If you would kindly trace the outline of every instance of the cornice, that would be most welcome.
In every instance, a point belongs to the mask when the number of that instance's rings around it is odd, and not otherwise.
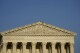
[[[49,36],[47,37],[52,36],[74,36],[72,35],[37,35],[31,34],[33,35],[2,35],[5,36],[44,36],[42,37],[47,36]]]
[[[43,22],[39,22],[41,21],[31,24],[20,27],[10,30],[3,32],[1,32],[1,35],[3,35],[11,33],[16,32],[20,30],[22,30],[26,28],[32,27],[36,25],[42,25],[48,27],[52,29],[55,29],[60,31],[66,33],[73,35],[76,35],[76,33],[63,29],[49,24],[47,24]]]

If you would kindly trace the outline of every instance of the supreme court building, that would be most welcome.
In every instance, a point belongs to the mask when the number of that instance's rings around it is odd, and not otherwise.
[[[61,28],[54,26],[53,26],[49,24],[47,24],[43,22],[37,22],[29,25],[27,25],[17,28],[3,32],[0,33],[0,53],[74,53],[74,37],[76,34],[75,33]]]

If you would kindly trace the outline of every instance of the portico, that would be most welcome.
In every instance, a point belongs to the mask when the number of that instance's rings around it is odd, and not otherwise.
[[[67,30],[56,27],[42,22],[38,22],[36,23],[35,23],[25,26],[17,28],[7,31],[1,33],[2,37],[2,41],[3,40],[0,47],[1,48],[0,53],[74,53],[74,35],[76,35],[76,34],[70,31],[67,31]]]
[[[39,53],[55,53],[53,52],[58,53],[72,53],[71,50],[72,52],[74,48],[72,48],[70,49],[71,46],[73,46],[73,44],[70,45],[70,43],[63,43],[55,42],[57,43],[49,42],[19,42],[15,43],[11,42],[7,42],[9,43],[4,43],[3,48],[3,52],[6,53],[10,53],[8,52],[13,53],[19,53],[17,52],[23,53],[27,53],[27,49],[29,53],[36,53],[37,50]]]

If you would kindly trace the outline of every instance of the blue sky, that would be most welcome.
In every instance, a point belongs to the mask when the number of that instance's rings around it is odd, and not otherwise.
[[[78,0],[0,0],[0,32],[12,29],[17,27],[22,26],[33,23],[33,22],[42,21],[56,26],[72,31],[77,33],[77,36],[75,38],[75,53],[79,53],[80,51],[80,1]]]

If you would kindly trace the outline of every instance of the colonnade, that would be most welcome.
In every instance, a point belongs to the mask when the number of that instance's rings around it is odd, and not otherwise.
[[[29,53],[37,53],[36,50],[37,49],[39,49],[39,53],[74,53],[74,44],[72,43],[67,43],[55,42],[57,43],[51,42],[9,42],[7,43],[3,43],[2,49],[2,53],[7,53],[7,49],[11,49],[11,53],[17,53],[17,49],[20,49],[20,53],[27,53],[26,50],[27,49],[29,49]],[[47,50],[49,51],[46,51]]]

